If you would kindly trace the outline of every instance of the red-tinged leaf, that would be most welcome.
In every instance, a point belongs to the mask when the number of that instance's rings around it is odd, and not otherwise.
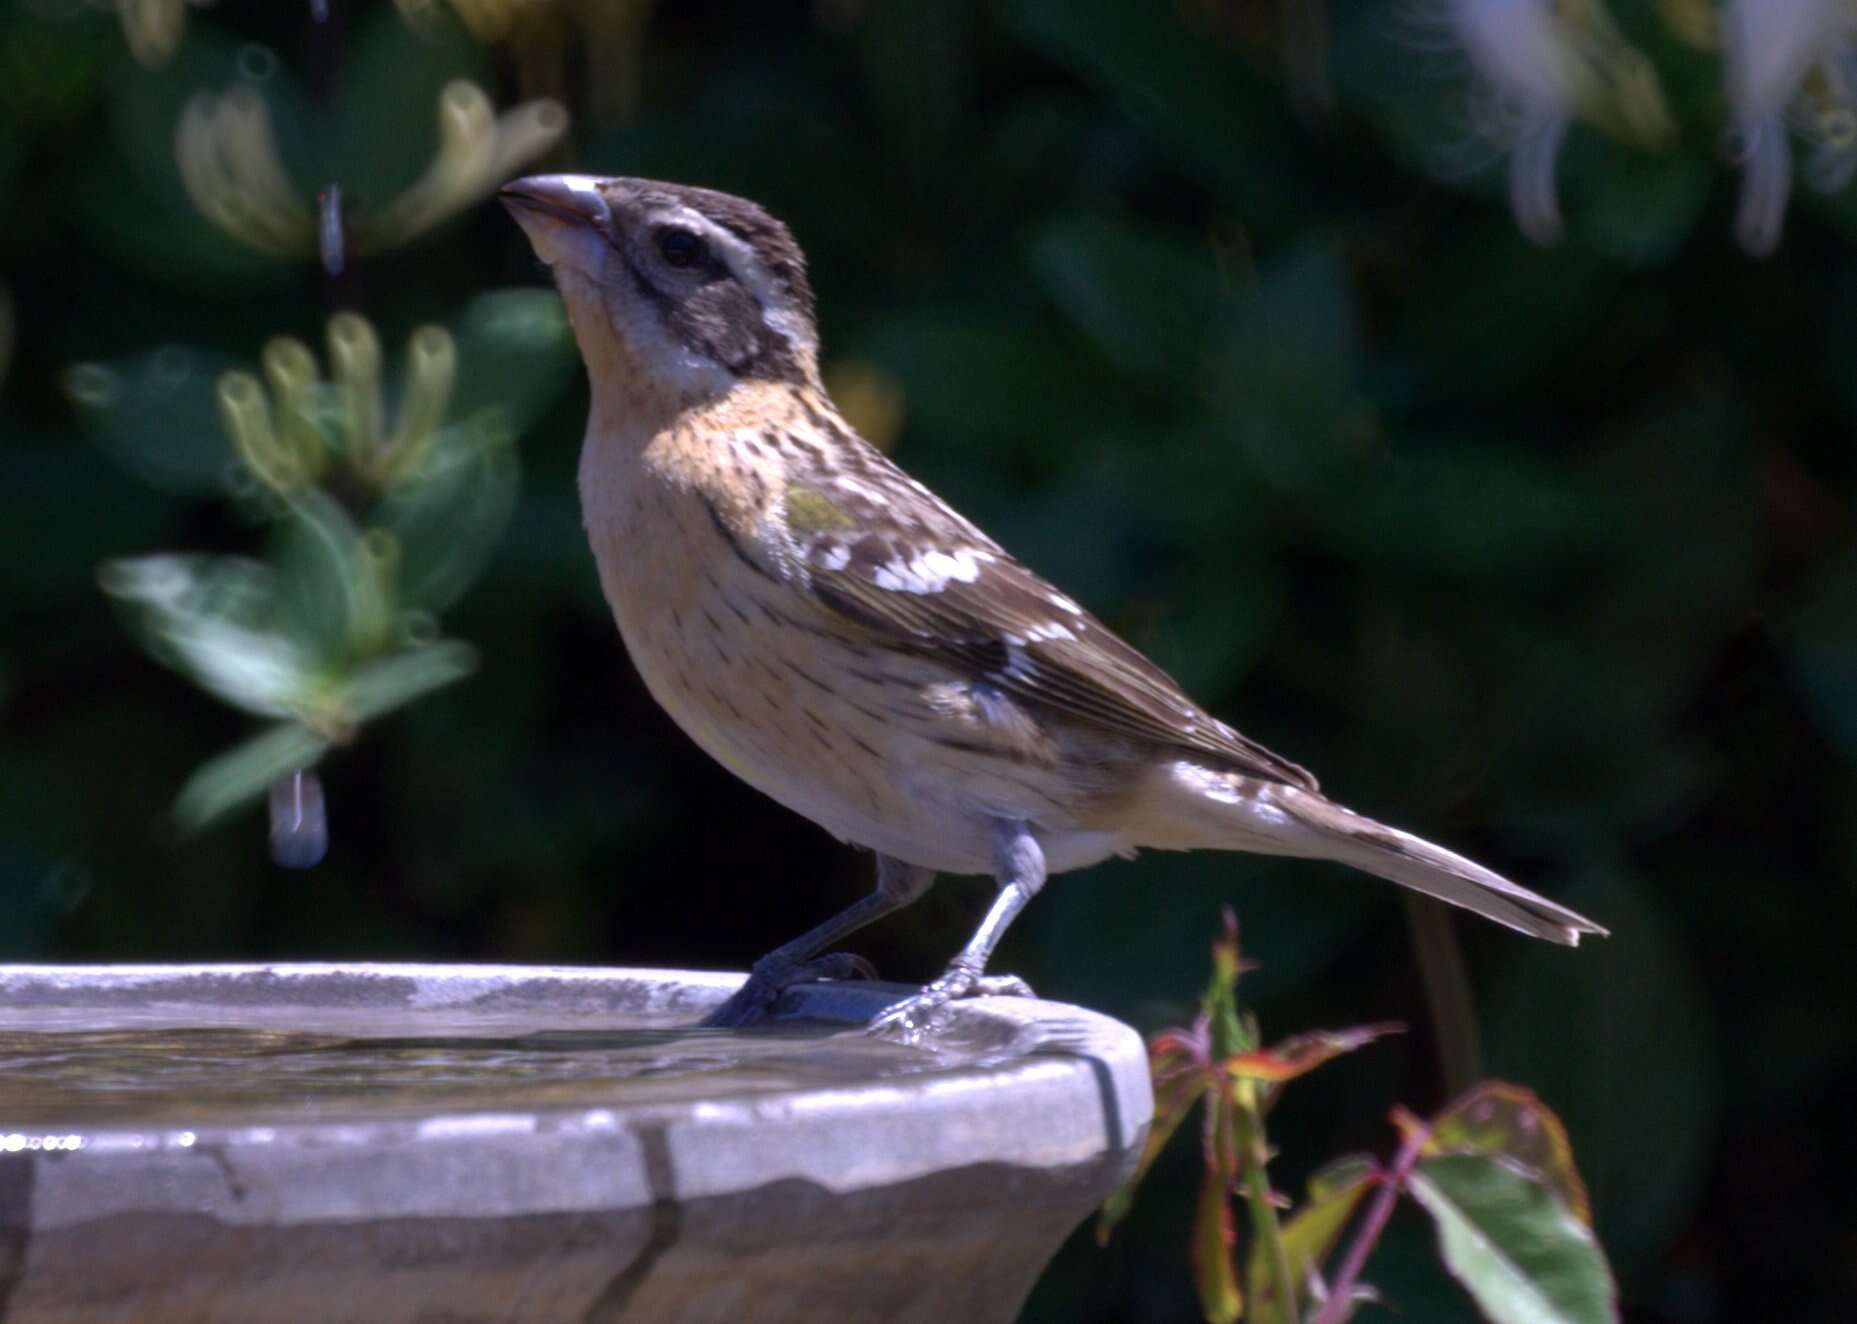
[[[1378,1038],[1403,1031],[1403,1026],[1396,1023],[1384,1023],[1334,1031],[1319,1031],[1294,1036],[1270,1048],[1235,1055],[1227,1060],[1226,1069],[1230,1075],[1276,1084],[1296,1078],[1343,1054],[1354,1051]]]
[[[1237,1276],[1233,1253],[1235,1231],[1228,1187],[1210,1167],[1202,1178],[1192,1244],[1192,1260],[1195,1282],[1204,1316],[1212,1324],[1233,1324],[1242,1317],[1244,1303]]]
[[[1576,1167],[1567,1130],[1559,1118],[1531,1090],[1502,1082],[1483,1082],[1474,1087],[1443,1110],[1431,1124],[1431,1135],[1423,1151],[1426,1157],[1449,1155],[1474,1155],[1503,1158],[1533,1174],[1584,1224],[1592,1224],[1588,1194]]]
[[[1104,1203],[1097,1222],[1096,1235],[1099,1246],[1106,1244],[1115,1227],[1125,1218],[1132,1207],[1137,1189],[1158,1157],[1186,1117],[1205,1088],[1203,1075],[1182,1073],[1168,1082],[1156,1082],[1154,1116],[1135,1168],[1130,1176]]]
[[[1445,1266],[1474,1297],[1481,1312],[1494,1324],[1615,1324],[1619,1318],[1611,1272],[1593,1234],[1546,1185],[1501,1156],[1448,1155],[1421,1160],[1407,1179],[1406,1189],[1433,1217]]]
[[[1190,1029],[1176,1028],[1159,1031],[1149,1042],[1150,1071],[1157,1077],[1181,1068],[1205,1069],[1210,1066],[1209,1040],[1203,1017]]]
[[[1365,1195],[1379,1182],[1381,1167],[1371,1156],[1355,1155],[1334,1161],[1310,1177],[1308,1199],[1283,1225],[1281,1237],[1294,1286],[1294,1299],[1284,1301],[1268,1290],[1272,1280],[1263,1262],[1263,1247],[1252,1244],[1247,1280],[1252,1285],[1251,1316],[1254,1324],[1296,1324],[1301,1318],[1299,1303],[1311,1278],[1329,1256]]]

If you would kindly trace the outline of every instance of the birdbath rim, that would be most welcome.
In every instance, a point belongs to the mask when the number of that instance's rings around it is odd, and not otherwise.
[[[74,1120],[19,1114],[0,1090],[0,1152],[135,1156],[140,1163],[211,1151],[229,1163],[298,1165],[317,1152],[375,1153],[388,1167],[420,1156],[428,1140],[548,1135],[562,1157],[611,1135],[650,1133],[676,1144],[676,1199],[722,1196],[793,1178],[844,1190],[883,1186],[974,1164],[1126,1167],[1139,1149],[1152,1109],[1143,1042],[1131,1028],[1087,1009],[1027,998],[980,998],[956,1003],[924,1050],[936,1059],[861,1080],[806,1081],[704,1095],[700,1073],[689,1098],[628,1098],[625,1089],[501,1105],[481,1101],[292,1118],[272,1110],[244,1118],[206,1109],[200,1118]],[[655,1026],[688,1022],[693,1034],[755,1036],[757,1032],[694,1031],[694,1023],[741,985],[742,974],[641,968],[367,962],[0,965],[0,1034],[69,1027],[282,1026],[336,1034],[404,1022],[457,1031],[461,1025],[545,1024],[555,1030],[609,1026],[640,1017]],[[799,985],[782,998],[775,1032],[803,1024],[852,1030],[913,989],[874,981]],[[443,1187],[422,1189],[411,1174],[371,1183],[370,1213],[440,1213],[450,1207]],[[583,1195],[588,1208],[665,1199],[643,1162]],[[66,1216],[94,1218],[122,1198],[145,1210],[161,1188],[87,1183]],[[277,1217],[322,1217],[355,1196],[300,1182]],[[527,1204],[518,1183],[498,1201],[504,1214],[522,1213]],[[197,1193],[177,1195],[177,1206],[197,1207]]]

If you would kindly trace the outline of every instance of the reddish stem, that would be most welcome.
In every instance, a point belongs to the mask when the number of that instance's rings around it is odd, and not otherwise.
[[[1381,1174],[1379,1188],[1341,1266],[1339,1273],[1330,1287],[1328,1297],[1313,1324],[1341,1324],[1351,1316],[1353,1291],[1367,1260],[1389,1221],[1394,1207],[1430,1135],[1430,1127],[1414,1126],[1409,1132],[1390,1169]]]

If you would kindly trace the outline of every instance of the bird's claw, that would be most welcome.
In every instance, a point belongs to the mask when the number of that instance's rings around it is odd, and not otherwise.
[[[1026,981],[1014,975],[983,975],[957,963],[915,994],[894,1004],[874,1018],[866,1028],[866,1034],[912,1042],[933,1025],[951,1002],[959,999],[984,996],[1034,997],[1034,992]]]
[[[756,1024],[766,1019],[784,992],[795,984],[823,980],[876,979],[877,972],[870,962],[852,953],[834,952],[803,962],[761,960],[756,964],[747,981],[726,1001],[705,1017],[700,1024],[706,1028],[740,1028]]]

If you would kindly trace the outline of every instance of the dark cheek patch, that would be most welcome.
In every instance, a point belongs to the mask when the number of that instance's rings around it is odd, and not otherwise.
[[[717,280],[693,291],[674,312],[674,328],[684,342],[700,349],[738,375],[749,369],[763,351],[764,330],[758,306],[746,290],[732,280]]]
[[[782,381],[801,382],[804,376],[791,343],[765,325],[762,310],[751,294],[733,277],[714,280],[693,291],[671,309],[671,330],[685,343],[715,360],[737,376]]]
[[[627,270],[640,294],[653,306],[673,339],[721,365],[734,376],[793,382],[804,382],[804,373],[791,343],[764,325],[762,310],[750,292],[725,269],[694,288],[666,288],[656,285],[645,261],[623,247],[619,249]]]

